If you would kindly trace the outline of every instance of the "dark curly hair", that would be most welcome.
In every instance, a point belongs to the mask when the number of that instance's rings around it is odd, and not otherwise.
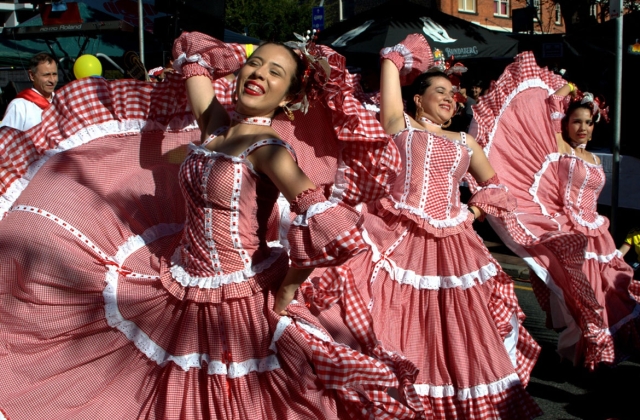
[[[413,98],[416,95],[423,95],[426,90],[431,86],[435,78],[443,78],[449,81],[449,77],[443,72],[439,70],[432,71],[428,71],[418,76],[406,91],[406,95],[405,96],[407,112],[410,115],[415,116],[416,110],[416,106]]]

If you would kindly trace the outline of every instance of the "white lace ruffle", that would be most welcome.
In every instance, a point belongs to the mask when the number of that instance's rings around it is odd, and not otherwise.
[[[179,57],[174,60],[173,65],[174,70],[179,74],[182,74],[182,68],[185,64],[192,63],[196,63],[210,71],[214,69],[208,65],[206,61],[201,58],[203,57],[199,54],[196,54],[189,56],[186,55],[186,53],[182,53]]]
[[[297,215],[295,219],[293,220],[292,225],[297,226],[308,226],[308,220],[315,216],[320,214],[332,208],[337,207],[338,204],[330,201],[325,201],[313,204],[312,204],[306,212],[302,214]]]
[[[333,342],[333,340],[326,334],[317,327],[301,319],[296,321],[296,326],[301,329],[305,331],[311,335],[325,342]]]
[[[572,211],[571,214],[573,219],[579,224],[590,229],[596,229],[600,227],[604,224],[606,219],[600,215],[598,213],[594,222],[589,222],[585,220],[578,214]]]
[[[408,270],[397,266],[395,262],[387,257],[381,260],[382,266],[389,274],[392,280],[404,285],[410,285],[416,289],[421,290],[435,290],[455,288],[467,289],[484,283],[496,275],[498,271],[496,265],[491,263],[479,268],[478,270],[459,276],[426,276],[420,275],[411,270]]]
[[[186,113],[181,117],[175,117],[166,126],[153,121],[134,119],[119,121],[112,121],[85,127],[58,144],[55,148],[45,151],[42,157],[30,165],[24,175],[10,185],[5,193],[0,196],[0,220],[4,217],[38,171],[50,158],[57,154],[77,147],[106,136],[116,134],[135,134],[144,131],[153,131],[157,130],[164,131],[168,129],[190,131],[198,128],[197,124],[191,115]]]
[[[117,292],[119,277],[118,267],[109,264],[105,278],[106,285],[102,292],[105,303],[105,317],[108,325],[122,332],[145,356],[159,365],[163,366],[170,362],[174,363],[186,372],[189,368],[203,369],[203,362],[207,364],[207,374],[212,375],[226,375],[230,378],[237,378],[255,371],[260,372],[272,371],[280,368],[276,353],[260,359],[250,359],[240,362],[225,363],[219,360],[212,360],[208,354],[198,353],[177,356],[169,353],[154,341],[133,322],[125,319],[119,309]],[[124,262],[129,256],[140,248],[164,236],[174,234],[178,224],[155,226],[145,231],[142,235],[129,238],[125,243],[118,248],[118,252],[111,260]],[[275,343],[282,335],[287,325],[287,319],[279,321],[271,346],[275,349]]]
[[[547,90],[550,95],[556,91],[539,78],[532,78],[522,82],[509,94],[502,105],[498,115],[494,119],[494,124],[487,138],[487,144],[483,149],[486,156],[489,157],[492,142],[499,124],[498,123],[506,109],[507,109],[513,99],[520,93],[525,90],[532,88],[542,88]]]
[[[413,65],[413,56],[410,51],[404,44],[398,44],[392,47],[388,47],[381,50],[381,56],[387,55],[392,52],[397,52],[403,57],[404,61],[402,69],[400,70],[400,74],[403,75],[409,74],[412,69]]]
[[[344,162],[342,154],[342,149],[340,149],[338,154],[337,161],[337,167],[336,172],[334,178],[334,184],[332,185],[332,189],[329,201],[334,202],[339,202],[343,200],[345,191],[350,183],[346,180],[345,172],[350,168]]]
[[[590,252],[586,251],[585,254],[585,259],[590,259],[597,260],[597,262],[602,263],[608,263],[612,260],[617,257],[619,258],[623,258],[622,254],[619,250],[615,250],[613,253],[606,255],[600,255],[593,252]]]
[[[403,203],[397,202],[393,197],[389,197],[393,200],[395,209],[401,209],[408,210],[412,214],[416,215],[423,219],[436,228],[441,228],[454,227],[466,221],[469,213],[468,208],[465,204],[461,205],[459,214],[455,217],[446,219],[436,219],[428,215],[421,209],[413,207]]]
[[[540,170],[534,174],[534,180],[529,190],[533,200],[540,208],[543,215],[551,217],[555,217],[559,214],[551,215],[549,214],[537,195],[541,179],[544,173],[548,168],[551,163],[556,162],[560,159],[561,155],[560,153],[551,153],[545,157],[545,160],[542,165]]]
[[[196,287],[204,289],[216,289],[229,284],[246,282],[257,274],[269,268],[282,254],[287,251],[283,248],[272,248],[270,256],[258,264],[248,267],[241,271],[237,271],[217,276],[194,276],[189,274],[181,265],[180,253],[182,247],[178,247],[174,253],[172,259],[172,265],[170,271],[173,279],[184,287]]]
[[[125,243],[119,247],[117,253],[112,259],[121,266],[129,256],[149,243],[163,237],[175,234],[183,230],[184,226],[183,224],[166,224],[162,223],[151,227],[141,234],[129,237]]]
[[[269,349],[277,353],[276,343],[280,338],[286,329],[292,322],[291,318],[286,316],[282,316],[279,320],[271,342],[269,348]]]
[[[439,386],[428,384],[415,384],[414,386],[416,391],[419,396],[428,396],[434,398],[438,398],[453,397],[460,401],[481,398],[490,395],[499,395],[514,386],[521,384],[521,381],[516,373],[512,373],[506,377],[489,384],[482,384],[467,388],[456,389],[453,385],[445,385]]]

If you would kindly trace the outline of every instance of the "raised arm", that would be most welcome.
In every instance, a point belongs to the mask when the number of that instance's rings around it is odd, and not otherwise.
[[[430,48],[424,37],[420,34],[411,34],[400,43],[393,47],[383,49],[380,53],[381,57],[380,104],[380,120],[383,127],[388,134],[394,134],[404,129],[404,107],[401,90],[401,86],[411,84],[416,77],[427,70],[433,63],[433,56]]]
[[[404,128],[404,108],[401,91],[400,76],[399,72],[395,64],[388,59],[383,58],[381,62],[380,97],[380,120],[383,127],[387,134],[394,134],[400,131]]]
[[[201,129],[206,136],[211,130],[228,123],[228,117],[225,110],[216,99],[212,81],[221,77],[233,77],[232,73],[239,69],[246,60],[246,51],[243,45],[235,44],[228,44],[204,34],[196,32],[183,32],[173,45],[174,69],[186,78],[186,87],[189,103]]]
[[[561,120],[564,115],[567,106],[568,106],[569,96],[573,96],[577,93],[577,89],[574,84],[568,83],[563,86],[554,92],[552,96],[547,99],[554,129],[558,151],[562,153],[566,153],[570,152],[568,144],[564,140],[562,133]]]
[[[215,91],[210,78],[203,75],[195,75],[187,79],[185,83],[187,96],[192,112],[198,123],[199,128],[206,137],[218,127],[229,124],[229,119],[225,109],[215,97]]]

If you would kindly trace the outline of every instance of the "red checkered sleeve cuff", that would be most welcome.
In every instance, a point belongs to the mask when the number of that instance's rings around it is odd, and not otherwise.
[[[400,72],[401,85],[410,85],[416,77],[426,71],[433,65],[434,61],[432,51],[423,35],[419,34],[410,34],[400,43],[393,47],[385,48],[380,51],[381,58],[388,59],[393,62]]]
[[[469,206],[473,205],[483,210],[484,213],[498,217],[504,217],[513,213],[517,206],[516,198],[511,194],[506,186],[500,183],[497,174],[489,179],[478,183],[478,189],[470,198],[468,202]]]
[[[549,108],[550,116],[553,128],[556,133],[561,133],[562,131],[561,122],[565,115],[565,112],[569,105],[570,101],[570,96],[560,96],[555,94],[548,97],[547,102]]]
[[[359,212],[342,202],[335,203],[326,200],[321,188],[315,190],[307,191],[298,196],[291,205],[293,218],[288,235],[288,239],[290,246],[290,259],[293,266],[298,267],[336,266],[342,264],[354,255],[366,249],[366,245],[362,237],[360,229],[362,218]]]
[[[237,44],[228,44],[207,35],[196,32],[185,32],[174,42],[173,51],[174,62],[173,66],[177,73],[183,74],[186,78],[198,75],[205,75],[213,80],[223,77],[234,72],[239,69],[246,59],[243,47]]]

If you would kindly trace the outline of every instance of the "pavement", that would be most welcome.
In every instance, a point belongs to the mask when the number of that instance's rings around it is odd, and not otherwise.
[[[602,366],[592,373],[581,367],[574,367],[569,362],[561,360],[555,350],[557,343],[557,333],[545,327],[545,313],[540,309],[529,282],[529,270],[523,260],[513,254],[510,250],[500,243],[487,241],[485,244],[494,257],[514,280],[516,293],[521,307],[527,318],[523,324],[542,348],[541,354],[533,370],[527,390],[542,409],[544,413],[540,419],[557,420],[581,419],[590,420],[640,420],[640,410],[634,398],[640,398],[640,357],[634,357],[621,363],[614,368]]]

